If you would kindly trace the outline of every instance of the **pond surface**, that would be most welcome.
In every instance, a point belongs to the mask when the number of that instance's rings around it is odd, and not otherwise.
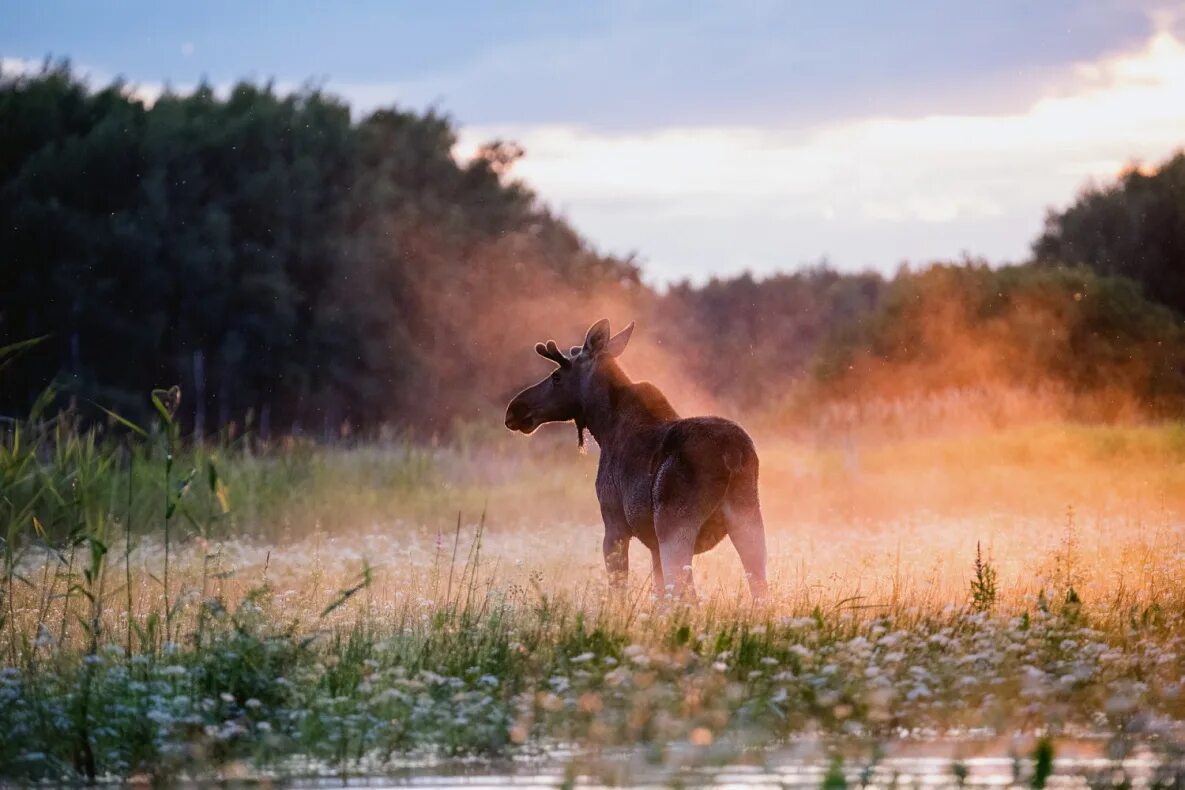
[[[847,749],[841,761],[820,742],[806,741],[777,749],[739,755],[734,762],[722,762],[707,749],[669,750],[660,756],[640,750],[608,752],[592,757],[557,751],[543,757],[503,761],[424,761],[387,767],[382,776],[348,778],[343,784],[362,787],[434,787],[493,788],[518,787],[673,787],[798,788],[841,787],[1030,787],[1036,766],[1034,758],[1036,742],[1033,738],[1001,739],[984,740],[916,740],[887,743],[861,754]],[[1049,787],[1145,787],[1167,782],[1168,786],[1185,786],[1185,764],[1179,757],[1159,754],[1146,746],[1085,739],[1057,741]],[[317,787],[343,786],[341,778],[298,781],[296,786]]]

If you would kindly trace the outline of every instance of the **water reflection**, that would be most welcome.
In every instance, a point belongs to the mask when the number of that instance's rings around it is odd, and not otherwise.
[[[500,761],[460,760],[420,760],[387,766],[382,775],[345,779],[348,786],[503,788],[508,787],[637,787],[790,788],[1031,787],[1042,768],[1036,756],[1038,740],[1029,737],[982,740],[935,739],[836,747],[808,740],[776,749],[732,755],[735,760],[725,763],[714,760],[710,750],[617,751],[591,756],[558,750],[537,757]],[[1185,764],[1178,755],[1159,754],[1149,745],[1094,739],[1064,739],[1053,742],[1053,765],[1045,787],[1185,786]],[[301,782],[303,786],[342,786],[342,777]]]

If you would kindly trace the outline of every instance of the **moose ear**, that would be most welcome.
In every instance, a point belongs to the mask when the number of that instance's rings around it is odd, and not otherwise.
[[[619,356],[625,349],[628,344],[635,326],[634,322],[631,321],[625,328],[611,338],[608,342],[605,348],[605,352],[614,357]]]
[[[574,358],[581,353],[583,346],[572,346],[569,351],[569,356]]]
[[[604,350],[610,338],[610,331],[608,319],[603,318],[592,325],[587,332],[583,346],[584,351],[594,356]]]

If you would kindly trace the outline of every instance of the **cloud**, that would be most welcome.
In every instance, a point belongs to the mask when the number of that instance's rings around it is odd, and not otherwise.
[[[902,258],[956,257],[963,249],[999,260],[1023,258],[1049,204],[1066,204],[1087,179],[1109,179],[1134,160],[1158,160],[1185,142],[1185,42],[1163,18],[1156,32],[1139,49],[1071,67],[1051,91],[1018,111],[992,114],[938,114],[904,118],[876,117],[803,127],[684,126],[616,133],[567,125],[492,126],[463,128],[457,152],[463,158],[482,141],[495,137],[515,139],[528,151],[514,173],[568,213],[578,227],[613,251],[640,250],[660,279],[732,270],[785,268],[826,253],[840,265],[891,268]]]
[[[0,57],[0,74],[7,76],[24,76],[37,73],[42,68],[42,62],[30,59],[9,57]]]
[[[1153,24],[1124,28],[1125,50],[1066,67],[1058,59],[1018,61],[1015,45],[991,59],[959,64],[952,47],[982,53],[980,25],[963,23],[922,53],[904,52],[914,30],[866,24],[834,40],[790,24],[823,61],[806,60],[774,24],[754,42],[751,27],[727,5],[704,18],[677,14],[663,41],[684,46],[681,56],[655,49],[652,28],[629,16],[613,25],[576,26],[563,35],[478,49],[443,72],[404,74],[405,80],[325,80],[325,88],[350,100],[356,117],[391,103],[524,121],[462,127],[457,151],[462,158],[490,137],[518,140],[528,153],[514,171],[604,250],[640,253],[653,280],[792,267],[828,256],[840,267],[893,269],[901,259],[923,261],[970,252],[996,260],[1023,259],[1049,205],[1065,205],[1088,179],[1108,179],[1133,160],[1158,161],[1185,140],[1185,15],[1159,5],[1140,10]],[[1119,24],[1090,4],[1102,21],[1052,15],[1029,36],[1040,42],[1073,22],[1072,42],[1095,38],[1088,54],[1116,44],[1098,31]],[[906,73],[873,73],[846,54],[875,44],[893,51]],[[167,83],[141,80],[128,89],[149,104],[159,98]],[[7,58],[1,63],[6,74],[36,72],[42,62]],[[94,85],[106,84],[115,74],[105,69],[75,66]],[[730,46],[717,63],[703,63],[704,42]],[[894,60],[884,52],[871,49],[863,63]],[[746,69],[729,72],[730,64],[747,52]],[[643,112],[658,105],[664,96],[676,110]],[[299,88],[298,81],[276,81],[279,91]],[[1001,82],[1006,64],[1024,71]],[[731,20],[740,26],[728,37],[718,33]],[[583,124],[546,122],[546,118],[583,119]],[[482,112],[476,96],[499,110]],[[193,88],[190,82],[172,82],[178,92]],[[704,117],[731,119],[731,123],[703,122]],[[769,14],[787,7],[770,3]],[[1010,25],[1007,13],[995,24]]]

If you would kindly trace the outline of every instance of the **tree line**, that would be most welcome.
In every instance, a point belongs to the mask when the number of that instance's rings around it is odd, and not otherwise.
[[[133,415],[143,413],[150,388],[177,383],[185,393],[188,425],[201,433],[249,421],[263,431],[332,430],[347,420],[357,425],[435,420],[465,404],[450,397],[450,370],[475,355],[455,329],[464,296],[528,288],[535,274],[574,289],[584,280],[638,282],[638,269],[628,262],[599,256],[522,186],[501,177],[518,153],[512,145],[494,142],[464,165],[453,158],[454,129],[445,116],[384,108],[354,123],[347,104],[314,88],[279,96],[270,85],[239,84],[223,99],[205,85],[188,94],[166,93],[148,107],[119,82],[95,92],[59,63],[35,75],[0,79],[0,342],[48,336],[9,373],[0,392],[0,413],[19,411],[52,379],[77,400],[94,401]],[[496,276],[498,289],[483,287]]]
[[[741,409],[762,408],[807,385],[813,396],[851,395],[895,369],[911,387],[956,386],[975,375],[1052,377],[1073,390],[1112,387],[1117,369],[1137,399],[1170,414],[1183,397],[1180,313],[1185,310],[1185,156],[1178,155],[1153,172],[1133,170],[1113,185],[1088,190],[1065,212],[1051,213],[1029,264],[1000,270],[970,260],[896,275],[842,274],[822,266],[759,280],[747,275],[657,291],[644,283],[637,260],[601,254],[511,174],[521,148],[493,140],[466,162],[454,157],[455,128],[448,116],[386,108],[354,120],[346,103],[313,87],[282,95],[266,84],[241,83],[222,97],[206,86],[144,102],[120,82],[93,90],[64,64],[48,64],[40,73],[0,77],[0,345],[45,336],[0,376],[0,414],[20,414],[52,380],[68,403],[102,405],[133,417],[149,414],[146,393],[156,386],[181,386],[185,429],[201,434],[250,428],[264,433],[338,434],[388,425],[421,433],[447,432],[458,421],[493,418],[514,388],[532,376],[534,342],[549,337],[572,341],[596,316],[644,320],[657,347],[714,397]],[[986,369],[947,364],[959,351],[932,318],[940,313],[957,322],[963,337],[989,332],[1004,356],[1024,352],[1024,363]]]

